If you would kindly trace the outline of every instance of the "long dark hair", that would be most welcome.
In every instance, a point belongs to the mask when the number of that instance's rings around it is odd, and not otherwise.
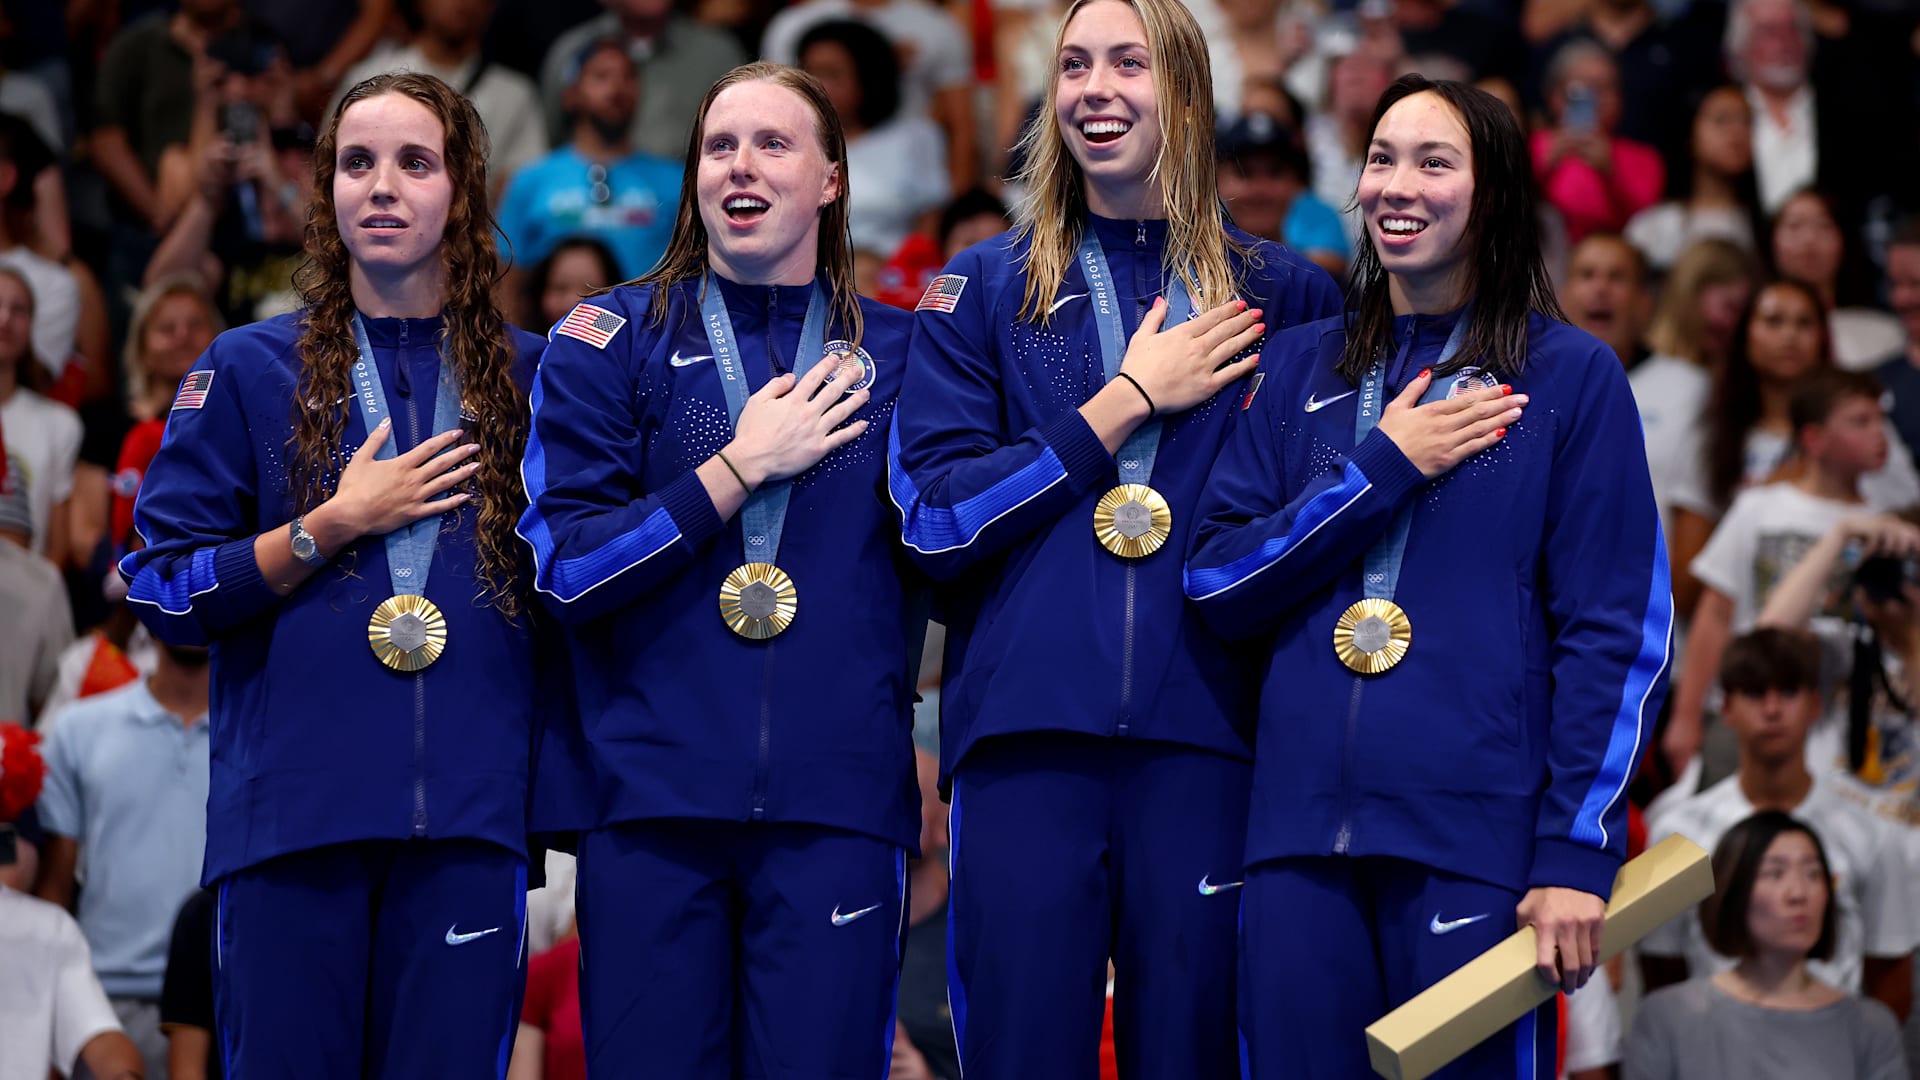
[[[513,380],[514,352],[506,323],[491,296],[501,272],[486,182],[488,135],[472,103],[438,78],[416,73],[390,73],[372,77],[348,89],[316,145],[313,160],[315,183],[305,229],[305,259],[293,278],[307,311],[298,345],[302,365],[288,450],[292,502],[297,512],[309,511],[332,496],[345,463],[346,407],[322,405],[351,399],[350,370],[359,358],[351,324],[356,310],[349,284],[350,256],[338,229],[333,191],[340,120],[354,104],[386,94],[400,94],[427,107],[442,124],[452,195],[440,250],[445,282],[443,352],[458,374],[465,405],[480,418],[468,431],[480,448],[476,490],[478,569],[487,601],[511,618],[521,603],[516,591],[520,552],[515,526],[526,501],[518,470],[528,426],[528,400]]]
[[[1761,299],[1772,289],[1786,289],[1799,293],[1813,306],[1820,331],[1820,368],[1832,365],[1825,306],[1814,287],[1798,279],[1778,278],[1762,284],[1749,297],[1729,343],[1726,361],[1718,372],[1707,416],[1709,427],[1706,449],[1709,496],[1723,511],[1744,479],[1746,438],[1761,416],[1760,378],[1751,361],[1749,336]]]
[[[836,44],[845,50],[852,64],[859,87],[860,101],[857,111],[859,123],[868,130],[878,127],[894,117],[899,109],[901,90],[901,72],[898,54],[885,36],[867,24],[848,19],[831,19],[816,24],[801,37],[795,56],[803,61],[808,49],[815,44]]]
[[[667,289],[682,282],[703,280],[708,267],[708,234],[699,213],[697,175],[704,142],[705,121],[715,99],[729,87],[762,80],[796,93],[814,113],[821,150],[837,168],[838,194],[821,212],[816,257],[816,274],[825,278],[830,295],[831,323],[857,345],[865,328],[854,281],[854,261],[849,229],[849,183],[845,134],[838,116],[821,82],[798,68],[759,60],[733,69],[713,84],[700,102],[690,133],[677,216],[666,251],[651,270],[626,284]],[[668,306],[657,292],[650,317],[656,324],[664,321]]]
[[[1531,160],[1524,136],[1510,110],[1498,98],[1469,84],[1411,74],[1400,77],[1385,91],[1375,109],[1369,130],[1376,131],[1385,114],[1398,102],[1419,93],[1434,93],[1449,105],[1465,126],[1470,140],[1474,186],[1463,243],[1470,249],[1466,285],[1473,307],[1464,345],[1441,373],[1470,364],[1507,376],[1525,367],[1529,316],[1534,312],[1565,323],[1542,259]],[[1339,369],[1355,386],[1393,338],[1393,316],[1388,281],[1370,232],[1366,231],[1352,269],[1346,346]]]

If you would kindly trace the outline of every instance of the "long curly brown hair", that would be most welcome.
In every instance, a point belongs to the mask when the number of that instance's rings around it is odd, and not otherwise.
[[[422,104],[440,120],[452,196],[440,249],[446,285],[442,350],[461,380],[463,410],[478,420],[468,425],[468,436],[480,445],[475,481],[476,540],[484,599],[510,618],[518,613],[519,546],[514,529],[526,501],[517,470],[527,437],[529,403],[512,378],[515,352],[507,325],[492,297],[501,272],[487,190],[488,135],[473,106],[446,83],[430,75],[403,72],[379,75],[357,84],[344,95],[314,150],[315,186],[305,228],[305,258],[293,280],[307,310],[298,350],[303,362],[288,449],[291,494],[298,512],[309,511],[333,495],[350,450],[344,447],[348,418],[343,402],[351,397],[350,372],[359,357],[351,323],[357,311],[350,291],[349,256],[336,220],[334,189],[340,119],[355,103],[386,94],[401,94]]]

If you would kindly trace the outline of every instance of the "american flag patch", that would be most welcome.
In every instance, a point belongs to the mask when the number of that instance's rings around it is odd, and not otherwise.
[[[1264,379],[1265,372],[1256,372],[1251,378],[1246,392],[1241,403],[1241,410],[1245,411],[1250,409]]]
[[[605,309],[589,304],[578,304],[554,329],[556,333],[572,337],[602,349],[606,347],[613,337],[628,322],[625,318]]]
[[[215,373],[210,369],[202,369],[189,373],[180,384],[178,392],[171,406],[171,410],[194,409],[203,408]]]
[[[931,310],[948,313],[953,311],[968,281],[966,276],[954,274],[943,274],[932,279],[917,304],[915,310]]]

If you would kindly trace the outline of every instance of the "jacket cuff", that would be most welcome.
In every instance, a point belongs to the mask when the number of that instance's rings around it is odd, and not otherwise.
[[[1375,488],[1381,498],[1396,506],[1404,504],[1414,491],[1426,483],[1426,479],[1391,439],[1376,428],[1367,435],[1353,451],[1349,459]]]
[[[1536,838],[1533,863],[1528,879],[1528,887],[1561,887],[1574,889],[1600,897],[1604,901],[1609,900],[1622,860],[1609,852],[1559,838]]]
[[[1078,409],[1070,409],[1041,429],[1040,434],[1047,446],[1053,450],[1067,472],[1074,490],[1083,492],[1108,479],[1114,467],[1114,459]]]
[[[206,635],[211,638],[260,615],[279,603],[279,598],[264,580],[255,555],[255,537],[248,537],[223,544],[215,549],[213,563],[216,587],[206,595],[201,620]]]
[[[679,531],[682,541],[690,547],[696,547],[720,533],[725,525],[695,470],[689,470],[659,492],[658,498]]]

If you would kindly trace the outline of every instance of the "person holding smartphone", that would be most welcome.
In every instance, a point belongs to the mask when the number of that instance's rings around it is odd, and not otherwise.
[[[1535,177],[1547,199],[1565,218],[1571,244],[1594,232],[1620,233],[1633,215],[1659,201],[1665,189],[1664,163],[1656,148],[1614,135],[1620,116],[1620,72],[1613,55],[1594,41],[1578,39],[1562,47],[1552,58],[1546,73],[1546,101],[1552,127],[1533,133],[1530,146]]]

